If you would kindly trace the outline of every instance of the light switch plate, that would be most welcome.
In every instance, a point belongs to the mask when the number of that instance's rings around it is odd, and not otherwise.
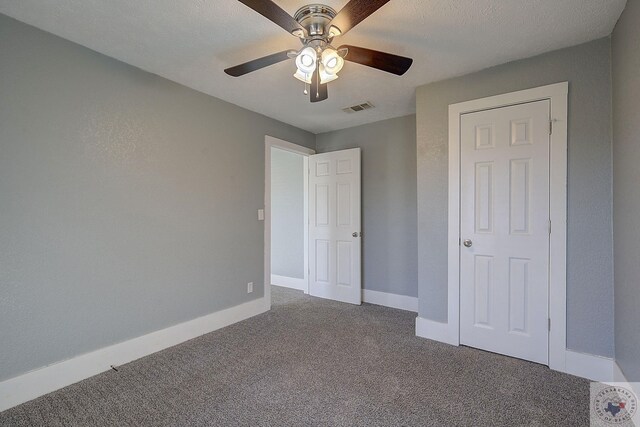
[[[258,219],[259,221],[263,221],[264,219],[264,209],[258,209]]]

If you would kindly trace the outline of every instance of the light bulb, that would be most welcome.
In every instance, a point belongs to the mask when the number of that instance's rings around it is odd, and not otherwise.
[[[301,60],[302,64],[306,67],[310,67],[313,63],[313,59],[310,55],[306,54],[303,54],[301,58]]]

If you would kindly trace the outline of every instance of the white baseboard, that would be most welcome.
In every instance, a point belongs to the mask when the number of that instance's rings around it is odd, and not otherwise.
[[[136,338],[106,347],[66,360],[52,364],[13,378],[0,382],[0,412],[40,396],[67,386],[110,369],[110,365],[121,365],[202,335],[262,313],[266,311],[264,297],[223,310]]]
[[[614,364],[613,359],[589,354],[566,350],[566,366],[564,372],[577,376],[589,379],[594,381],[609,382],[613,380]],[[428,319],[416,317],[416,336],[433,340],[453,345],[460,345],[450,332],[448,324],[435,321]]]
[[[424,318],[418,317],[416,319],[416,336],[433,340],[456,346],[460,345],[458,341],[451,332],[448,323],[439,322]]]
[[[303,279],[277,275],[271,274],[271,284],[277,286],[289,288],[299,290],[306,291],[307,286],[305,280]]]
[[[414,312],[418,312],[418,298],[407,296],[364,289],[362,291],[362,298],[363,302],[378,305]]]
[[[605,357],[568,350],[565,351],[566,363],[564,372],[594,381],[605,382],[610,382],[613,378],[613,367],[614,363],[613,359]]]

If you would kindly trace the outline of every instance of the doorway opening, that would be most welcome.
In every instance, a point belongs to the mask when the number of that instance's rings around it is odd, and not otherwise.
[[[280,286],[299,290],[308,293],[308,168],[309,155],[316,154],[314,150],[272,137],[266,135],[265,142],[265,270],[264,290],[267,309],[271,308],[271,286]]]
[[[362,302],[361,263],[361,153],[359,148],[316,154],[314,150],[268,136],[265,139],[265,189],[264,292],[266,309],[271,309],[271,285],[277,285],[297,289],[314,296],[358,305]]]
[[[307,283],[307,259],[305,255],[307,215],[306,201],[308,197],[306,187],[307,176],[305,165],[307,158],[303,155],[272,146],[271,154],[271,285],[286,287],[303,291],[308,294]]]

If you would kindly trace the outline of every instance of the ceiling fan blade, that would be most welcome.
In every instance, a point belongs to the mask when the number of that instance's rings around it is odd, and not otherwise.
[[[357,63],[397,75],[402,75],[406,73],[414,61],[410,58],[404,57],[388,53],[373,50],[365,48],[347,45],[339,46],[339,49],[348,49],[348,52],[344,60]]]
[[[290,59],[289,53],[293,51],[287,50],[250,61],[224,70],[226,74],[234,77],[238,77],[246,74],[266,67],[286,60]]]
[[[239,1],[281,27],[290,33],[300,38],[308,36],[305,28],[300,25],[295,19],[271,0],[237,0]]]
[[[327,84],[321,84],[318,69],[312,74],[312,81],[310,87],[310,101],[313,103],[322,101],[328,99],[328,91]]]
[[[384,5],[391,0],[352,0],[343,7],[343,8],[333,19],[329,25],[336,27],[340,32],[340,34],[344,34],[357,25]]]

